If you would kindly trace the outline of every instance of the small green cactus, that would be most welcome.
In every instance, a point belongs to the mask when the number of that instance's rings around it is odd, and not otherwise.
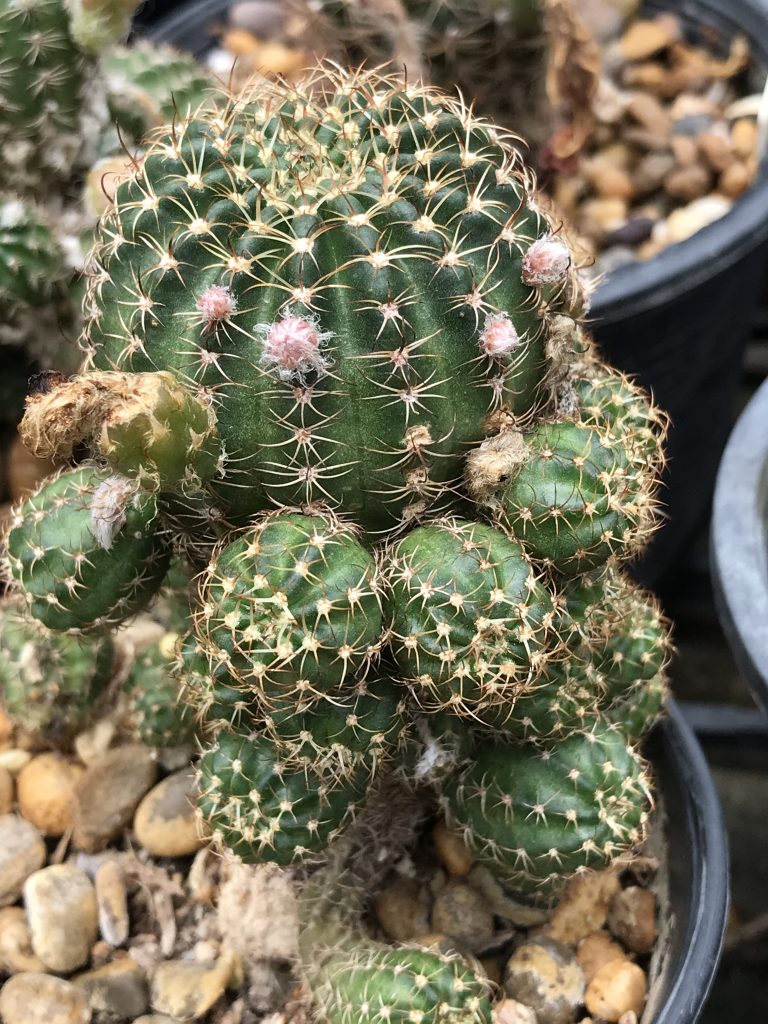
[[[196,616],[195,632],[212,663],[222,662],[266,709],[293,708],[298,697],[307,702],[337,691],[368,663],[379,642],[382,626],[377,564],[349,526],[330,515],[306,516],[282,512],[267,517],[220,548],[200,581],[200,609]]]
[[[266,735],[222,732],[200,760],[198,778],[200,797],[198,805],[202,818],[210,827],[216,840],[247,862],[273,862],[284,865],[297,864],[320,853],[353,819],[355,811],[363,801],[372,777],[372,768],[361,762],[347,777],[340,778],[333,764],[284,766],[280,747]]]
[[[596,720],[590,726],[574,732],[553,745],[539,749],[524,744],[515,746],[501,742],[480,744],[472,761],[445,791],[445,803],[450,822],[460,830],[479,862],[487,865],[502,882],[514,890],[547,900],[560,888],[568,874],[587,868],[604,868],[621,853],[634,847],[643,836],[650,804],[650,780],[642,760],[619,729]]]
[[[579,575],[603,564],[613,555],[627,557],[638,551],[653,528],[653,496],[629,461],[627,447],[605,430],[569,421],[541,422],[525,433],[510,429],[490,441],[469,456],[467,473],[468,487],[524,544],[532,556],[563,576]],[[485,491],[489,461],[496,467],[499,490],[489,494]]]
[[[116,651],[111,637],[79,638],[48,632],[30,617],[23,602],[16,599],[5,599],[0,605],[0,697],[10,717],[35,741],[55,746],[67,746],[78,732],[88,727],[96,716],[116,667]]]
[[[45,223],[38,210],[31,204],[15,198],[0,200],[0,301],[3,307],[2,316],[4,322],[8,321],[16,308],[38,308],[47,304],[53,298],[55,286],[65,278],[67,269],[60,244],[54,233]]]
[[[386,564],[386,576],[391,592],[392,620],[392,648],[400,671],[409,682],[416,700],[426,709],[450,708],[454,713],[471,717],[482,723],[485,709],[513,705],[517,696],[539,675],[545,661],[553,615],[553,600],[545,585],[538,577],[522,545],[494,527],[449,518],[415,529],[396,544]]]
[[[190,705],[179,701],[179,683],[173,674],[177,634],[168,633],[160,642],[137,654],[130,673],[123,687],[123,698],[131,730],[140,741],[150,747],[166,748],[187,745],[195,742],[197,732],[193,709]]]
[[[101,59],[101,70],[107,91],[107,99],[112,120],[117,126],[123,138],[142,142],[150,131],[188,116],[205,102],[211,92],[212,82],[198,62],[189,55],[183,54],[166,45],[157,45],[141,40],[128,47],[112,47],[104,53]]]
[[[32,615],[50,629],[74,632],[105,628],[120,623],[143,608],[159,588],[170,561],[170,549],[158,526],[155,500],[138,491],[133,482],[87,466],[64,472],[44,483],[15,510],[8,536],[7,557],[10,573],[26,598]]]

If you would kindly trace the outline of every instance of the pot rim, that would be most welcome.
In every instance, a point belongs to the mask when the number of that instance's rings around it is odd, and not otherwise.
[[[739,669],[764,711],[768,712],[768,380],[762,384],[740,416],[731,434],[719,468],[714,499],[711,542],[711,559],[715,597],[719,616]]]

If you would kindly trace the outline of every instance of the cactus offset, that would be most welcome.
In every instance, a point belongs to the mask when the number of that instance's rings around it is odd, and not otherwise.
[[[426,709],[449,708],[457,714],[473,717],[482,723],[485,710],[502,705],[510,711],[516,698],[539,675],[545,660],[553,609],[551,597],[520,544],[493,527],[457,520],[443,520],[414,530],[396,545],[385,569],[391,590],[393,650],[400,672],[409,680],[416,699]]]
[[[515,890],[548,900],[562,885],[569,872],[606,866],[641,840],[648,815],[650,781],[641,758],[618,729],[596,721],[590,727],[570,734],[555,745],[538,750],[527,745],[512,746],[497,742],[483,744],[455,782],[446,788],[445,802],[451,822],[459,828],[479,862],[487,865],[502,882]]]
[[[179,701],[179,684],[172,671],[174,662],[176,634],[167,634],[159,643],[138,654],[123,688],[124,702],[131,730],[141,742],[148,746],[162,748],[186,745],[195,742],[196,730],[192,706]]]
[[[145,606],[160,587],[170,559],[170,549],[158,528],[156,506],[152,497],[141,494],[130,481],[90,467],[67,471],[46,482],[15,510],[8,536],[7,556],[10,573],[24,594],[33,616],[50,629],[75,632],[103,628],[122,622]]]
[[[110,637],[80,638],[48,632],[30,617],[22,601],[6,599],[0,606],[0,697],[9,715],[33,740],[56,746],[67,746],[77,733],[90,725],[97,713],[115,669],[116,661],[115,647]]]

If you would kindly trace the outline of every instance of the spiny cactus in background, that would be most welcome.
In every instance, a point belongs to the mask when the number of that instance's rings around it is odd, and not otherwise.
[[[418,1021],[422,1024],[491,1024],[490,984],[473,971],[459,954],[448,955],[415,946],[390,947],[373,941],[366,935],[362,920],[362,910],[367,892],[349,870],[332,863],[313,876],[303,889],[299,906],[300,930],[299,948],[301,969],[309,985],[317,1018],[325,1024],[386,1024],[390,1022]]]
[[[195,632],[211,662],[223,662],[234,678],[268,711],[293,710],[298,699],[308,704],[336,694],[364,668],[377,648],[383,625],[376,562],[349,526],[330,515],[305,516],[291,513],[275,513],[221,546],[200,582],[200,609],[196,615]]]
[[[97,54],[124,37],[129,31],[131,19],[135,11],[141,4],[143,0],[63,0],[70,15],[72,37],[84,52]]]
[[[123,700],[130,729],[142,743],[151,747],[168,748],[194,743],[197,734],[193,708],[179,701],[180,686],[173,673],[177,635],[170,632],[157,644],[137,654],[129,675],[123,687]]]
[[[15,510],[7,539],[7,558],[9,570],[27,601],[32,615],[50,629],[74,632],[106,628],[121,622],[143,608],[159,589],[170,559],[170,549],[158,525],[155,499],[139,491],[131,481],[89,466],[67,471],[44,483]]]
[[[212,82],[200,64],[193,58],[166,45],[157,45],[141,40],[128,47],[112,47],[102,55],[100,66],[105,85],[110,114],[123,139],[139,142],[152,130],[189,115],[204,103],[211,92]]]
[[[645,765],[619,728],[597,721],[544,749],[487,742],[479,745],[472,760],[452,783],[446,785],[444,801],[451,823],[459,829],[480,863],[487,864],[499,879],[514,890],[547,899],[562,887],[564,877],[577,870],[606,867],[621,853],[634,847],[644,836],[650,797],[650,780]]]
[[[212,395],[225,459],[209,489],[227,519],[240,523],[271,505],[331,504],[374,533],[393,530],[450,501],[468,447],[481,441],[500,416],[532,417],[541,405],[552,313],[582,313],[583,298],[567,248],[535,204],[527,173],[515,152],[463,105],[392,79],[349,76],[323,68],[332,89],[314,97],[310,79],[295,92],[266,84],[217,113],[202,111],[151,145],[140,167],[117,187],[115,205],[102,220],[88,305],[94,311],[85,334],[95,379],[105,370],[135,373],[170,370],[193,390],[204,389]],[[222,196],[221,177],[235,184]],[[32,414],[48,415],[43,402]]]
[[[517,697],[540,673],[552,644],[553,600],[521,544],[491,526],[448,518],[417,528],[397,543],[387,561],[386,578],[391,591],[393,652],[401,673],[408,681],[416,699],[426,710],[447,709],[483,723],[487,708],[494,720],[500,706],[511,710]]]
[[[343,48],[349,65],[386,66],[396,71],[404,68],[410,80],[428,81],[450,92],[457,90],[474,102],[479,112],[520,135],[535,155],[546,146],[548,160],[566,161],[581,149],[595,124],[592,106],[598,84],[599,50],[578,14],[578,6],[570,0],[339,0],[296,1],[294,5],[304,10],[313,40],[328,37]]]
[[[116,667],[115,645],[110,637],[80,638],[48,632],[30,617],[23,602],[16,599],[5,599],[0,605],[0,698],[10,717],[34,741],[55,746],[65,746],[94,720]]]

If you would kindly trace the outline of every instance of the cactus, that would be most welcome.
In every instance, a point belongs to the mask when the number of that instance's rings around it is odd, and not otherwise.
[[[641,548],[654,527],[654,492],[640,473],[632,466],[626,445],[605,430],[566,420],[539,423],[526,433],[514,430],[504,431],[469,456],[466,485],[478,500],[487,503],[495,515],[517,535],[532,555],[564,576],[578,575],[600,566],[612,556],[630,557]],[[491,457],[498,466],[496,480],[499,485],[497,492],[486,493],[487,463]]]
[[[588,727],[574,732],[552,746],[540,750],[524,744],[515,747],[501,742],[480,744],[474,758],[452,784],[446,786],[444,800],[450,822],[458,828],[480,863],[486,864],[502,882],[517,891],[546,900],[558,891],[567,874],[587,868],[603,868],[641,840],[647,819],[650,781],[642,761],[620,730],[596,720]]]
[[[320,853],[353,819],[356,810],[363,801],[372,776],[370,766],[360,762],[348,776],[339,778],[333,764],[283,766],[281,748],[266,735],[237,733],[223,731],[218,734],[215,744],[204,752],[199,764],[198,781],[200,790],[199,811],[219,843],[228,847],[246,862],[273,862],[284,865],[297,864]]]
[[[5,599],[0,606],[0,690],[3,705],[11,718],[35,741],[56,746],[67,746],[77,733],[90,725],[96,714],[115,670],[116,656],[115,647],[110,637],[80,638],[48,632],[29,616],[22,601]]]
[[[122,622],[145,606],[160,586],[170,559],[170,550],[162,533],[158,530],[156,504],[152,498],[144,495],[128,480],[87,466],[67,471],[44,483],[15,510],[8,536],[7,559],[10,573],[23,592],[33,616],[50,629],[73,632],[100,629]]]
[[[200,582],[200,610],[196,616],[195,632],[211,662],[223,661],[232,675],[267,709],[293,708],[297,696],[308,702],[336,692],[367,664],[380,639],[382,620],[376,563],[349,527],[332,516],[276,513],[221,546]]]
[[[567,248],[536,205],[518,155],[464,107],[433,92],[323,69],[336,93],[313,96],[311,79],[296,92],[266,85],[220,113],[202,110],[150,145],[140,167],[117,187],[115,204],[101,221],[86,340],[93,370],[144,373],[167,369],[190,386],[212,392],[224,457],[220,476],[209,485],[226,519],[238,524],[275,502],[283,506],[328,502],[374,533],[399,528],[451,498],[467,447],[479,442],[497,417],[534,415],[547,367],[548,310],[579,313],[584,307]],[[220,198],[221,177],[238,183],[230,197]],[[376,109],[370,110],[370,87],[376,89]]]
[[[299,939],[300,965],[310,988],[317,1017],[324,1024],[382,1024],[417,1021],[421,1024],[491,1024],[490,985],[470,968],[458,954],[449,955],[415,946],[392,948],[373,941],[366,935],[361,922],[361,905],[367,894],[360,879],[353,876],[348,865],[339,866],[333,861],[309,880],[302,892],[299,905],[300,934]]]
[[[129,47],[113,47],[104,53],[101,60],[101,69],[107,91],[107,99],[111,117],[123,138],[142,142],[151,130],[188,116],[205,102],[211,90],[211,81],[198,62],[166,45],[155,45],[141,39]]]
[[[393,653],[418,702],[427,710],[445,708],[483,722],[484,712],[502,705],[511,708],[516,698],[541,671],[546,655],[549,629],[553,614],[552,598],[534,570],[521,544],[493,527],[459,520],[443,520],[415,529],[395,545],[385,573],[391,590]]]
[[[172,671],[174,662],[176,635],[169,633],[157,644],[138,654],[123,688],[124,702],[131,730],[139,740],[147,746],[163,748],[187,745],[194,742],[196,735],[196,726],[192,707],[179,701],[179,684]]]

